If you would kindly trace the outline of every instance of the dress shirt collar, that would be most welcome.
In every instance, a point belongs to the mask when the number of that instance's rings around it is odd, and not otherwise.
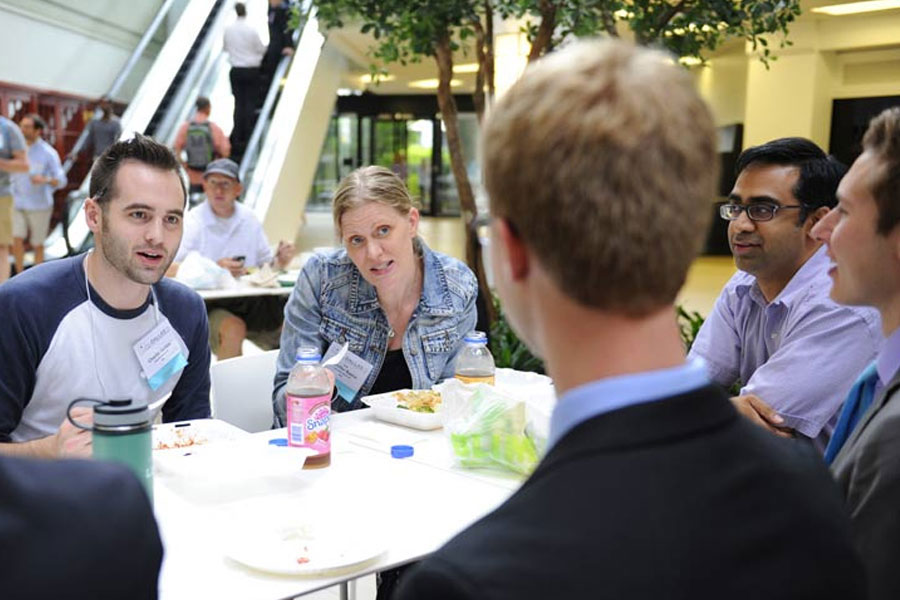
[[[900,369],[900,327],[887,338],[877,359],[876,367],[878,372],[881,385],[887,385],[897,373]]]
[[[230,217],[220,217],[213,211],[208,199],[197,207],[201,222],[205,227],[209,228],[224,229],[229,236],[242,220],[243,212],[247,209],[238,201],[235,202],[235,210]]]
[[[658,370],[610,377],[584,384],[568,391],[559,399],[551,417],[550,431],[547,443],[547,451],[572,429],[581,423],[602,414],[633,405],[657,400],[676,395],[708,385],[709,380],[706,374],[706,367],[702,359],[694,359],[680,366]]]

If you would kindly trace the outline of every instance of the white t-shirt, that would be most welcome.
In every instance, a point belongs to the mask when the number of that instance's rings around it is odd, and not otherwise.
[[[261,266],[273,260],[273,254],[259,221],[251,210],[239,202],[235,202],[235,212],[228,218],[217,217],[208,202],[204,202],[188,212],[185,221],[183,239],[174,262],[182,262],[190,251],[196,251],[213,261],[238,256],[245,256],[244,266]]]

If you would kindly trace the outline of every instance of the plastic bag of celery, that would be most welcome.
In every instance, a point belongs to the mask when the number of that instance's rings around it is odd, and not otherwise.
[[[511,398],[491,386],[483,384],[467,385],[454,381],[443,386],[445,421],[444,426],[449,435],[454,454],[462,466],[472,468],[485,467],[502,468],[526,475],[532,471],[538,462],[538,454],[531,438],[526,435],[526,407],[524,401]]]

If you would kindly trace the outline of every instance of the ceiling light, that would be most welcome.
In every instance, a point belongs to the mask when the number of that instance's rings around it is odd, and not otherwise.
[[[437,89],[439,84],[439,80],[435,78],[433,79],[423,79],[409,82],[407,86],[421,89]],[[450,82],[451,87],[458,87],[462,82],[453,78]]]
[[[701,58],[694,56],[685,56],[678,59],[678,62],[683,65],[688,67],[699,66],[703,64],[703,60]]]
[[[360,81],[365,85],[375,83],[379,83],[384,82],[391,81],[395,80],[395,76],[387,74],[377,74],[373,76],[372,74],[365,74],[360,77]]]
[[[837,16],[855,14],[900,8],[900,0],[868,0],[868,1],[844,3],[810,9],[815,13],[819,13]]]

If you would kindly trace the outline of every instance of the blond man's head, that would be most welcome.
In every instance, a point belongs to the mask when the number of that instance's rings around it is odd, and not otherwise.
[[[708,108],[700,98],[688,73],[662,53],[613,40],[577,42],[540,60],[505,94],[488,119],[483,135],[484,173],[493,216],[504,219],[564,293],[582,305],[630,316],[643,316],[673,302],[705,237],[718,175],[714,124]]]

